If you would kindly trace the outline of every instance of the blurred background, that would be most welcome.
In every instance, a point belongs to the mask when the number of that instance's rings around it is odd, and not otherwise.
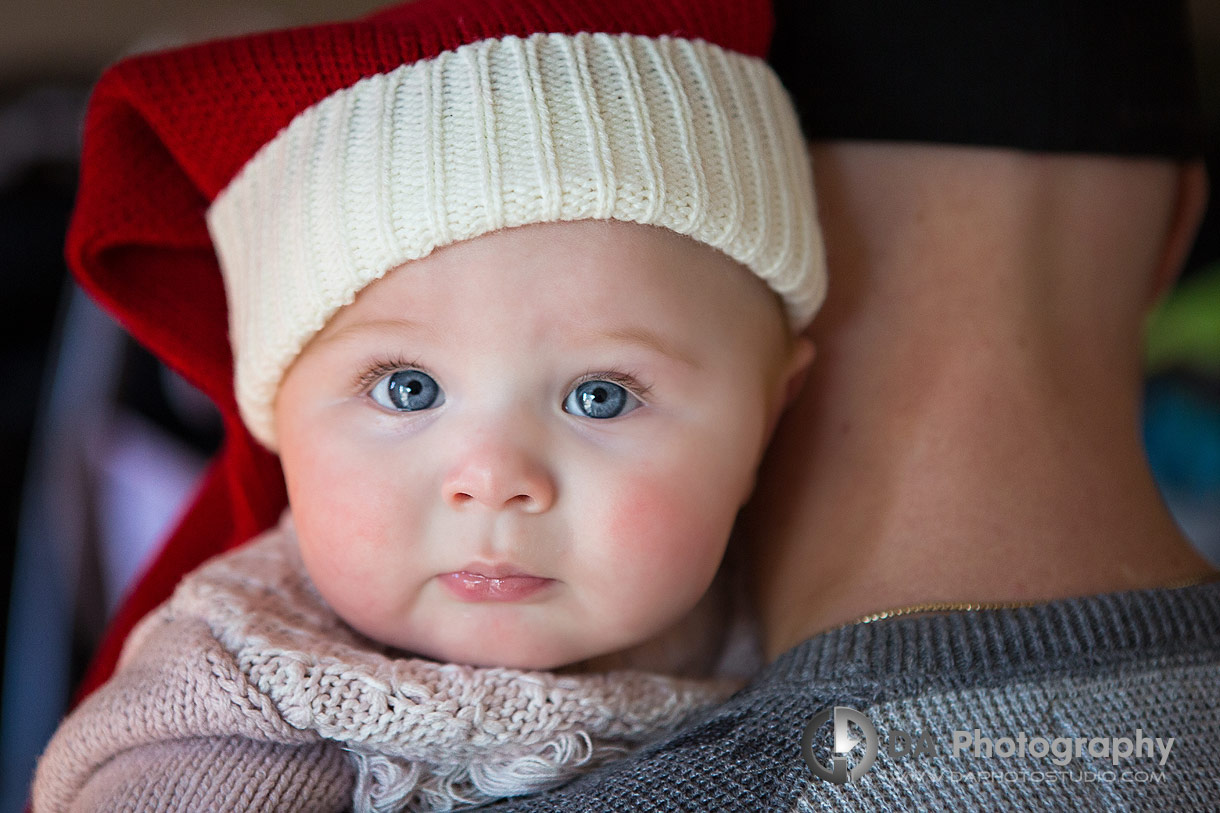
[[[80,121],[91,85],[104,65],[125,54],[215,36],[357,15],[383,4],[383,0],[282,0],[176,3],[159,0],[6,0],[0,43],[0,358],[5,386],[0,389],[0,628],[5,630],[3,705],[0,711],[0,811],[22,810],[34,760],[57,722],[108,618],[129,582],[189,496],[208,456],[219,445],[219,423],[206,400],[140,350],[71,284],[62,260],[63,235],[73,200]],[[1204,103],[1214,202],[1180,283],[1148,324],[1145,437],[1150,461],[1178,522],[1204,553],[1220,563],[1220,201],[1220,2],[1192,0],[1200,88]]]

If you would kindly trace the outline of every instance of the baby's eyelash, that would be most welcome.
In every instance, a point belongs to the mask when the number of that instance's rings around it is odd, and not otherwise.
[[[418,363],[409,362],[399,355],[375,360],[363,368],[354,378],[352,382],[352,388],[357,392],[363,392],[369,389],[383,377],[394,372],[407,369],[422,369]]]
[[[644,382],[638,374],[627,371],[598,371],[590,370],[577,379],[573,386],[576,387],[590,381],[607,381],[618,385],[628,390],[641,399],[645,399],[652,389],[651,385]]]
[[[413,369],[425,369],[417,362],[412,362],[398,355],[373,360],[354,377],[352,384],[353,390],[359,393],[366,392],[385,376],[402,370]],[[628,390],[641,399],[645,398],[651,391],[652,386],[642,381],[640,375],[627,371],[600,371],[591,369],[579,377],[573,385],[578,386],[589,381],[604,380],[618,385]]]

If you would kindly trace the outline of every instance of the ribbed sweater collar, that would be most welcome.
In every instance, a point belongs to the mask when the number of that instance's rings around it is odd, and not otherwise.
[[[1056,601],[1013,609],[948,612],[852,624],[812,637],[783,654],[759,674],[751,686],[766,686],[781,682],[807,682],[840,679],[847,673],[897,685],[931,680],[951,684],[979,684],[1024,673],[1034,677],[1103,667],[1137,650],[1150,656],[1173,656],[1220,646],[1220,581],[1195,586],[1111,593]]]

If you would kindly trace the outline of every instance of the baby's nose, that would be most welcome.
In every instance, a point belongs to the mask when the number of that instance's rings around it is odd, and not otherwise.
[[[468,450],[449,473],[444,482],[444,497],[450,506],[458,510],[481,506],[493,510],[515,509],[528,513],[542,513],[553,505],[556,495],[556,483],[544,463],[527,450],[507,444],[486,445]]]

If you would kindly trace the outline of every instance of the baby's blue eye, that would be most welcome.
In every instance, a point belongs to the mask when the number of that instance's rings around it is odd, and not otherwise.
[[[435,380],[429,375],[417,369],[409,369],[394,372],[380,379],[369,394],[379,405],[398,411],[418,411],[438,406],[444,401],[443,394]]]
[[[603,380],[592,380],[581,383],[569,393],[563,404],[564,410],[572,414],[598,419],[613,418],[631,411],[641,404],[638,399],[622,386]]]

